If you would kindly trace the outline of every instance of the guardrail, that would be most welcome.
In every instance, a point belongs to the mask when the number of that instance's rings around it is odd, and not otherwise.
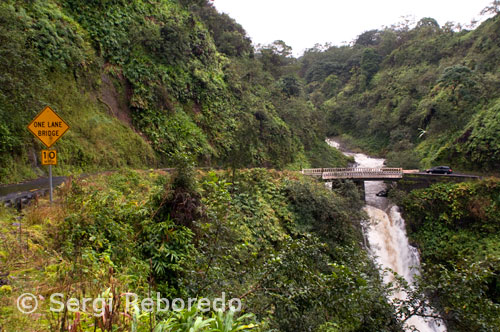
[[[353,168],[328,168],[306,169],[302,169],[302,174],[310,176],[316,176],[326,180],[329,179],[377,179],[403,178],[403,168],[365,168],[355,167]]]

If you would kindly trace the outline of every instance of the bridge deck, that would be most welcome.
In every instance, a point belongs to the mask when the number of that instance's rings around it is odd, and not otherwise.
[[[353,168],[329,168],[307,169],[302,169],[302,174],[311,176],[315,176],[320,177],[325,180],[334,179],[357,179],[372,180],[395,179],[399,179],[403,177],[403,168],[365,168],[355,167]]]

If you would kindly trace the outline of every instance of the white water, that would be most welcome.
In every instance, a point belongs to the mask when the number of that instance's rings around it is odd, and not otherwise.
[[[414,276],[419,273],[418,269],[420,264],[419,257],[417,249],[411,246],[406,235],[405,222],[400,213],[398,207],[390,203],[387,198],[375,196],[379,191],[387,189],[384,181],[365,181],[365,195],[366,205],[364,208],[369,217],[369,224],[365,230],[365,235],[368,241],[371,253],[377,263],[384,269],[389,268],[404,278],[410,283],[414,280]],[[421,332],[444,332],[446,330],[443,324],[439,325],[436,319],[429,319],[425,320],[421,317],[417,316],[413,316],[405,322],[408,331],[411,325]],[[383,167],[385,159],[373,158],[360,153],[354,153],[344,152],[344,154],[354,157],[357,166],[373,168]],[[394,279],[393,274],[386,274],[383,280],[387,283]],[[328,138],[327,143],[336,148],[340,148],[339,143],[329,139]],[[404,292],[393,295],[397,298],[403,299],[407,296]],[[428,312],[432,312],[430,308]]]

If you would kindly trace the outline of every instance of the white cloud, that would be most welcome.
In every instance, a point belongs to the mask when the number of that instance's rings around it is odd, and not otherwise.
[[[491,2],[491,0],[388,0],[359,0],[355,1],[321,0],[214,0],[214,5],[219,11],[227,13],[243,26],[255,44],[268,44],[280,39],[292,46],[295,54],[300,54],[306,49],[312,47],[317,43],[322,44],[327,42],[337,45],[354,40],[360,33],[365,31],[391,25],[400,21],[402,16],[411,16],[417,21],[425,16],[435,18],[441,26],[448,21],[452,21],[467,24],[474,18],[479,19],[479,12]]]

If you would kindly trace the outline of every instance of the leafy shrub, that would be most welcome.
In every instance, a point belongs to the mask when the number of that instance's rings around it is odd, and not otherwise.
[[[412,192],[402,200],[411,239],[419,246],[422,256],[424,270],[421,283],[421,287],[429,296],[445,318],[449,329],[458,331],[479,330],[496,330],[500,325],[498,304],[499,298],[498,283],[500,279],[498,264],[500,258],[498,230],[500,189],[498,180],[485,180],[485,181],[450,184],[440,184]]]

